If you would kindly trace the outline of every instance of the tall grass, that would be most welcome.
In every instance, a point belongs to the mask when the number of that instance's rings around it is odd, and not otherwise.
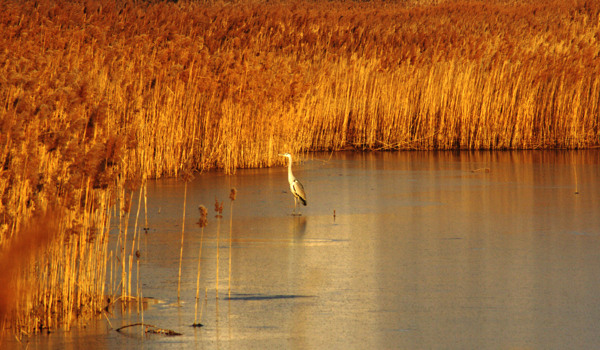
[[[574,0],[346,2],[276,1],[227,2],[39,1],[0,0],[0,211],[0,248],[3,260],[38,231],[49,233],[23,261],[1,277],[15,287],[0,316],[6,326],[27,334],[102,309],[108,258],[118,258],[126,271],[126,221],[133,192],[146,177],[179,176],[188,171],[220,168],[232,173],[238,167],[265,167],[281,162],[276,156],[282,149],[291,153],[328,149],[491,149],[599,147],[600,141],[600,5],[597,1]],[[110,210],[118,200],[120,204],[121,252],[107,252]],[[119,282],[123,297],[131,291],[124,274]],[[49,220],[58,224],[42,225],[39,220]]]
[[[59,113],[74,117],[98,138],[99,129],[115,133],[136,145],[131,161],[132,168],[144,167],[151,176],[177,175],[185,168],[204,169],[268,166],[277,162],[274,152],[285,149],[295,152],[352,147],[370,149],[500,149],[513,148],[586,147],[598,145],[599,73],[598,4],[593,1],[443,1],[438,5],[367,2],[243,2],[239,3],[161,2],[140,3],[112,2],[57,4],[50,1],[17,3],[5,1],[3,52],[3,95],[5,113],[30,115],[50,120]]]

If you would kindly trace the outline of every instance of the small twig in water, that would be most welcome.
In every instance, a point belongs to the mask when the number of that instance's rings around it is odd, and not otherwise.
[[[145,328],[144,332],[146,333],[157,334],[163,334],[169,336],[175,336],[182,335],[182,333],[179,333],[172,330],[166,329],[162,329],[152,325],[141,323],[133,323],[135,324],[131,324],[123,326],[115,330],[118,332],[126,328],[136,326],[140,326]]]
[[[109,325],[110,329],[114,329],[113,328],[112,324],[109,319],[106,315],[107,312],[105,311],[101,313],[105,316],[105,317]]]

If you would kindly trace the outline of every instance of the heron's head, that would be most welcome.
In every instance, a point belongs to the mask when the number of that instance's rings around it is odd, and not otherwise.
[[[279,154],[279,156],[283,156],[286,157],[291,158],[291,154],[287,153],[282,153],[284,154]]]

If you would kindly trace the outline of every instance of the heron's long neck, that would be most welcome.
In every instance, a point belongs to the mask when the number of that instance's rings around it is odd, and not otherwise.
[[[294,179],[294,176],[292,172],[292,161],[290,157],[288,160],[288,178],[291,183]]]

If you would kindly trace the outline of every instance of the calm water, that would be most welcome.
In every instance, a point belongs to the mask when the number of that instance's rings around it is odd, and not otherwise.
[[[294,173],[305,186],[309,206],[301,208],[302,216],[291,216],[293,205],[285,168],[242,170],[233,176],[211,173],[199,176],[187,186],[181,301],[177,303],[177,280],[184,198],[184,184],[170,179],[148,183],[148,232],[141,235],[140,288],[143,296],[152,298],[152,303],[143,313],[143,322],[184,334],[176,337],[142,336],[138,327],[122,334],[113,329],[142,320],[135,307],[123,315],[116,309],[109,322],[104,317],[70,332],[32,338],[22,346],[31,349],[65,348],[230,349],[261,348],[328,349],[450,348],[459,349],[493,348],[510,349],[595,348],[600,342],[600,151],[585,151],[339,153],[309,155],[294,164]],[[209,208],[209,221],[204,233],[201,267],[202,328],[192,328],[201,230],[196,225],[200,203]],[[214,216],[215,197],[225,203],[221,224]],[[239,191],[232,208],[228,197],[231,186]],[[216,291],[217,249],[219,253],[219,300]]]

